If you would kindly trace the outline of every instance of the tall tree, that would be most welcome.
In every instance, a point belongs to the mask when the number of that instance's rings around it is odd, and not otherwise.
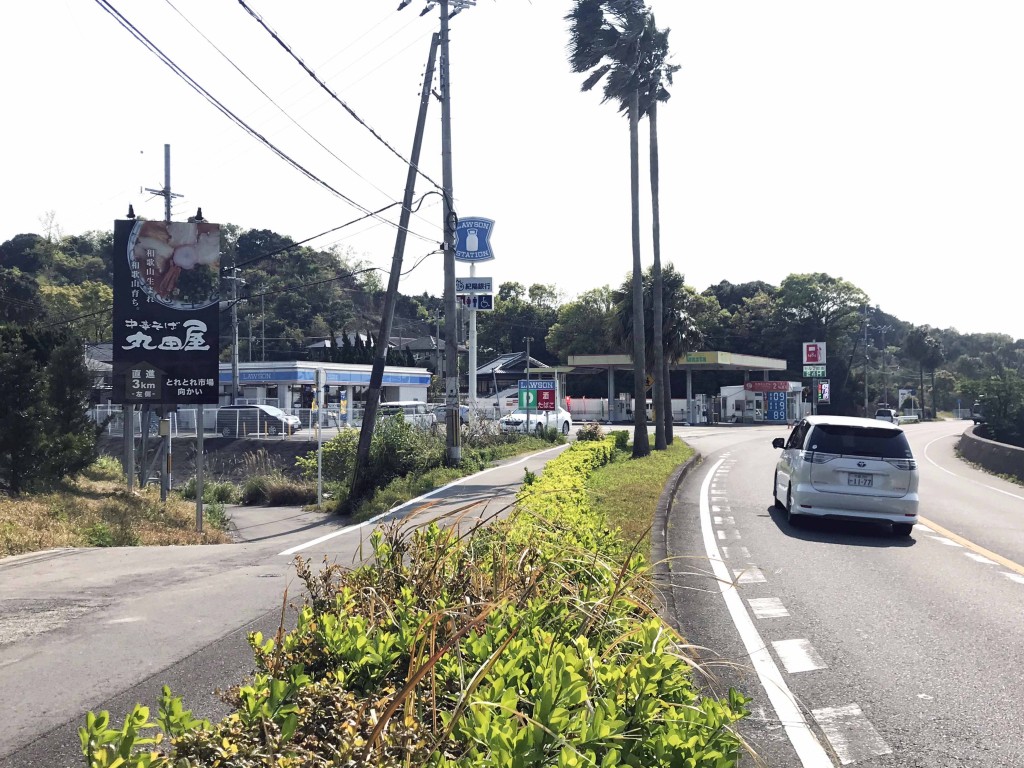
[[[633,273],[634,328],[643,328],[643,303],[639,216],[639,172],[638,125],[640,113],[642,46],[648,15],[642,0],[576,0],[566,20],[570,22],[569,60],[572,71],[587,75],[580,89],[587,92],[604,79],[603,102],[614,101],[627,115],[629,127],[631,221]],[[644,397],[646,364],[643,333],[633,333],[634,393],[640,403]],[[634,410],[633,458],[650,454],[645,409],[637,406]]]
[[[664,292],[660,246],[660,179],[657,118],[658,103],[666,101],[671,97],[667,89],[679,67],[668,63],[669,51],[668,41],[669,29],[658,30],[653,13],[648,12],[641,51],[644,57],[641,69],[643,87],[640,109],[648,117],[653,254],[653,318],[664,318]],[[658,403],[655,436],[655,450],[664,450],[671,439],[673,424],[662,325],[655,321],[653,331],[654,402]],[[661,406],[666,403],[670,404],[667,409]]]

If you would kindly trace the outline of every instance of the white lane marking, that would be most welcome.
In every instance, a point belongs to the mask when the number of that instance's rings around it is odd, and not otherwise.
[[[977,562],[985,564],[996,565],[996,562],[978,553],[967,551],[964,554],[969,558]]]
[[[1016,573],[1008,572],[1002,572],[1006,577],[1018,583],[1024,584],[1024,576]]]
[[[124,617],[126,618],[114,619],[105,623],[110,624],[116,624],[133,623],[137,622],[142,621],[142,617]]]
[[[944,537],[938,536],[929,536],[931,539],[945,545],[955,547],[962,548],[963,545],[948,539]]]
[[[1024,497],[989,485],[965,476],[953,472],[943,467],[938,464],[928,456],[928,450],[934,443],[957,436],[945,436],[933,440],[926,445],[924,450],[925,458],[934,466],[942,471],[955,477],[960,480],[969,482],[980,486],[1004,495],[1024,501]]]
[[[702,485],[700,495],[700,514],[702,537],[706,553],[727,607],[748,655],[762,685],[804,768],[834,768],[832,761],[811,730],[799,706],[744,606],[738,592],[732,585],[727,568],[718,550],[710,520],[710,508],[709,491],[711,478],[723,463],[724,458],[710,469]]]
[[[784,606],[780,598],[751,598],[748,602],[756,618],[761,619],[788,617],[790,615],[788,611]]]
[[[713,512],[731,512],[731,507],[727,505],[723,506],[716,505],[712,505],[711,510]]]
[[[766,579],[762,571],[757,566],[749,566],[742,569],[734,569],[733,572],[736,578],[737,583],[743,584],[760,583],[766,583]]]
[[[716,532],[718,539],[724,541],[726,538],[726,532],[723,530],[717,530]]]
[[[794,673],[810,671],[827,668],[825,663],[813,648],[807,639],[792,639],[790,640],[773,641],[772,645],[775,649],[787,672]]]
[[[828,739],[843,765],[846,765],[880,755],[891,754],[892,750],[885,742],[864,715],[857,704],[851,704],[844,707],[826,708],[812,710],[813,715]]]
[[[714,525],[735,525],[735,520],[733,516],[714,516]]]
[[[278,556],[288,556],[321,543],[372,524],[383,518],[396,513],[408,506],[413,505],[440,493],[450,488],[464,483],[496,470],[514,466],[541,455],[564,448],[564,446],[556,446],[556,447],[525,456],[519,460],[498,466],[490,467],[474,474],[461,478],[401,504],[364,522],[346,527],[281,552]]]
[[[730,559],[735,555],[735,559],[740,559],[749,560],[750,556],[749,550],[743,546],[722,546],[722,552],[725,558]]]

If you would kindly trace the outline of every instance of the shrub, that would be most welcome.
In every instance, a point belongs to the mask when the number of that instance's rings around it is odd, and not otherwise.
[[[238,490],[233,483],[217,481],[204,481],[203,492],[204,504],[218,503],[223,504],[234,503],[238,495]],[[182,498],[188,500],[195,500],[196,481],[194,475],[177,489]]]
[[[120,461],[112,456],[102,455],[97,458],[91,465],[84,470],[82,474],[89,480],[96,481],[125,482],[125,477],[123,469]]]
[[[580,427],[577,432],[576,439],[579,442],[600,441],[604,439],[605,433],[601,425],[596,422],[587,422]]]
[[[275,471],[268,474],[247,477],[240,489],[241,504],[248,505],[292,506],[313,503],[317,500],[315,484],[290,478],[280,471]]]
[[[628,430],[614,430],[609,433],[609,436],[613,438],[616,450],[627,451],[628,449],[630,437]]]

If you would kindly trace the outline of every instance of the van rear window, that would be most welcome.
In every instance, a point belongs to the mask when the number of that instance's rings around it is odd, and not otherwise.
[[[901,431],[830,424],[814,425],[806,443],[806,450],[825,453],[880,458],[913,458],[912,452],[905,434]]]

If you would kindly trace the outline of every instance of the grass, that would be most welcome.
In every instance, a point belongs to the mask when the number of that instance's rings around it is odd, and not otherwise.
[[[665,451],[652,451],[649,457],[637,460],[631,458],[628,453],[621,453],[617,460],[595,471],[588,483],[588,488],[593,505],[603,511],[611,528],[619,527],[623,540],[631,544],[638,540],[642,541],[639,551],[648,553],[650,546],[650,529],[654,513],[659,499],[669,478],[678,466],[693,456],[694,450],[687,445],[677,440]]]
[[[117,460],[102,458],[76,478],[65,482],[51,492],[10,497],[0,496],[0,557],[62,547],[168,545],[212,543],[227,543],[231,539],[222,531],[211,525],[202,536],[195,532],[195,505],[172,493],[165,504],[160,501],[158,489],[153,486],[131,496],[125,491],[123,475]]]

